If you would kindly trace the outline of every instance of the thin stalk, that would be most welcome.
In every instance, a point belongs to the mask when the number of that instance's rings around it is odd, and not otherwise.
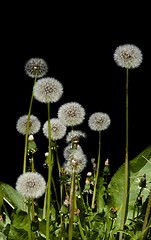
[[[43,211],[43,219],[47,218],[46,217],[46,209],[47,201],[48,189],[48,185],[47,183],[45,194],[44,200]]]
[[[69,219],[69,229],[68,236],[68,240],[72,240],[73,230],[73,220],[74,212],[75,196],[75,167],[73,168],[72,177],[71,187],[70,194],[70,204]]]
[[[31,224],[30,211],[31,208],[30,203],[30,197],[28,200],[28,240],[31,240]]]
[[[51,158],[51,133],[50,116],[50,103],[48,103],[48,146],[49,150],[48,163],[48,183],[47,181],[48,189],[47,204],[46,221],[46,240],[49,240],[49,226],[50,214],[50,210],[51,194],[51,184],[52,172],[53,162]]]
[[[61,174],[61,169],[59,159],[58,151],[57,147],[57,143],[55,140],[55,147],[56,157],[58,169],[59,175],[59,179]],[[62,207],[63,201],[63,184],[60,184],[60,204]]]
[[[83,229],[81,223],[80,217],[78,216],[79,230],[80,231],[81,239],[84,239],[85,236],[84,235]],[[77,205],[76,198],[75,199],[75,209],[77,209]]]
[[[149,197],[146,211],[143,225],[142,230],[142,232],[146,229],[148,221],[149,213],[150,215],[151,201],[151,192],[150,190]],[[145,239],[145,235],[148,233],[146,231],[144,234],[140,239],[141,240]]]
[[[120,229],[122,230],[124,229],[124,225],[126,218],[126,209],[127,203],[128,187],[128,67],[126,70],[126,135],[125,152],[125,166],[124,179],[124,183],[123,200],[122,213],[121,218]],[[119,235],[119,240],[121,240],[123,235],[123,232],[120,232]]]
[[[98,155],[97,170],[95,180],[95,184],[93,194],[91,206],[91,208],[94,208],[95,199],[96,195],[96,190],[97,184],[99,173],[100,163],[100,159],[101,145],[101,131],[99,131],[99,144]]]
[[[25,141],[24,156],[23,169],[23,173],[27,172],[26,171],[26,165],[27,151],[28,138],[29,126],[31,112],[33,100],[33,90],[32,93],[30,103],[28,114],[27,125],[26,130]],[[37,75],[35,75],[34,84],[35,85],[37,79]]]

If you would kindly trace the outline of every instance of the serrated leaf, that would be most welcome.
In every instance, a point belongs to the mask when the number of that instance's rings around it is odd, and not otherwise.
[[[23,199],[21,195],[12,187],[8,184],[2,182],[0,183],[3,194],[3,197],[6,202],[13,208],[16,208],[23,209]]]
[[[135,158],[133,160],[129,161],[129,178],[130,182],[129,193],[129,199],[128,212],[126,224],[127,223],[128,225],[129,221],[128,219],[132,219],[133,217],[133,211],[136,199],[140,190],[139,191],[138,185],[137,178],[139,178],[145,174],[146,174],[147,180],[151,181],[151,164],[145,160],[142,156],[144,156],[148,159],[150,159],[151,155],[151,146],[147,148]],[[124,164],[122,164],[122,165],[117,171],[112,178],[109,184],[108,188],[109,188],[108,192],[109,194],[107,206],[107,213],[111,207],[117,207],[118,209],[116,223],[116,229],[119,229],[121,217],[121,213],[123,198],[124,178]],[[145,201],[148,195],[148,191],[147,190],[143,190],[143,202]]]
[[[1,184],[0,187],[0,214],[1,212],[1,208],[3,204],[3,194]]]
[[[15,240],[13,239],[18,240],[28,240],[28,232],[23,229],[18,229],[16,228],[12,225],[10,225],[10,229],[8,237],[8,240]]]

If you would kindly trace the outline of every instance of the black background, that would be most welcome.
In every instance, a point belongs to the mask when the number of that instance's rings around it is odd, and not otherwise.
[[[24,66],[27,60],[33,57],[43,58],[48,63],[49,69],[47,76],[56,78],[64,85],[64,93],[62,98],[58,102],[51,105],[51,117],[56,117],[58,109],[61,105],[67,102],[74,101],[78,102],[86,109],[86,117],[84,123],[75,128],[86,132],[87,138],[80,143],[88,159],[88,168],[83,172],[84,178],[86,171],[91,171],[91,166],[90,161],[93,157],[97,159],[98,143],[98,133],[90,130],[87,123],[89,117],[92,113],[100,111],[108,113],[111,119],[111,125],[108,130],[104,131],[102,135],[101,168],[106,158],[110,159],[111,175],[124,162],[125,136],[125,83],[126,73],[125,69],[119,67],[114,63],[113,55],[115,48],[122,44],[130,43],[135,45],[140,48],[143,54],[143,62],[140,67],[129,71],[129,159],[132,159],[151,143],[150,136],[151,131],[150,110],[150,58],[151,54],[150,31],[150,19],[147,9],[147,5],[144,10],[142,5],[133,5],[127,2],[122,5],[116,4],[112,6],[108,3],[104,6],[91,1],[88,3],[83,1],[83,4],[77,2],[67,3],[61,3],[57,1],[52,4],[32,2],[19,6],[18,4],[5,6],[2,8],[4,17],[1,22],[1,96],[0,94],[1,105],[1,180],[14,186],[17,178],[22,173],[24,149],[24,137],[16,131],[16,122],[19,117],[28,113],[29,105],[33,84],[33,80],[26,75],[24,71]],[[47,150],[47,139],[43,136],[42,131],[35,135],[35,140],[38,147],[38,151],[35,156],[35,166],[36,170],[44,175],[47,180],[47,172],[42,166],[45,158],[44,154]],[[47,119],[47,106],[34,100],[32,113],[38,117],[43,125]],[[64,160],[62,154],[63,149],[66,145],[64,139],[58,142],[60,161],[62,165]]]

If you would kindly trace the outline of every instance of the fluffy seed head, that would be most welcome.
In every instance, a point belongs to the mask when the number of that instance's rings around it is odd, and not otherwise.
[[[36,172],[27,172],[19,176],[16,183],[16,189],[21,195],[26,197],[29,198],[37,198],[41,197],[44,193],[46,188],[46,183],[44,179],[41,174],[40,174]]]
[[[67,126],[73,126],[81,124],[84,120],[85,116],[85,111],[84,109],[79,103],[75,102],[69,102],[71,103],[67,103],[61,106],[58,111],[58,117],[63,124]]]
[[[63,125],[58,118],[52,118],[50,122],[51,128],[51,139],[54,140],[58,140],[64,137],[66,133],[66,126]],[[46,121],[43,127],[43,131],[44,135],[48,138],[48,121]]]
[[[142,62],[143,58],[141,50],[139,48],[132,44],[124,44],[126,45],[121,45],[118,47],[116,49],[114,53],[114,59],[118,66],[123,67],[121,68],[126,68],[130,69],[131,68],[135,68],[139,67],[139,66]]]
[[[88,122],[88,124],[91,130],[97,131],[101,131],[107,129],[109,126],[111,121],[109,116],[105,113],[99,112],[95,112],[97,113],[92,114],[89,119]]]
[[[33,92],[34,98],[43,103],[50,103],[57,102],[61,97],[63,93],[63,87],[61,83],[57,80],[55,78],[51,78],[50,77],[46,78],[43,78],[37,81],[35,85],[34,84]]]
[[[73,167],[75,170],[75,172],[79,173],[83,171],[86,166],[87,162],[87,160],[86,155],[82,152],[84,151],[78,150],[77,149],[75,150],[74,148],[74,151],[73,149],[68,157],[68,160],[65,162],[64,167],[65,170],[70,173],[73,172]]]
[[[42,77],[47,73],[48,69],[47,63],[42,59],[40,58],[32,58],[28,60],[25,65],[25,71],[28,76],[32,78],[35,78],[36,75],[38,78]]]
[[[30,116],[29,125],[29,129],[28,133],[29,135],[33,135],[37,133],[40,130],[41,124],[37,117],[33,115]],[[28,119],[28,115],[24,115],[20,117],[17,122],[16,127],[17,131],[22,134],[25,135],[26,133],[27,123]]]
[[[67,134],[66,138],[66,142],[68,143],[73,141],[72,140],[75,138],[79,138],[78,139],[82,137],[84,137],[85,139],[86,135],[84,132],[83,132],[79,130],[75,130],[71,131]]]

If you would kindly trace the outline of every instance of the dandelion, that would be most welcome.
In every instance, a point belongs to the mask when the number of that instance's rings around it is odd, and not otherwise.
[[[92,114],[89,119],[88,122],[88,124],[91,129],[92,130],[97,131],[101,131],[107,129],[109,126],[111,121],[109,116],[105,113],[99,112],[95,112],[97,113]]]
[[[68,160],[70,155],[71,155],[71,154],[73,150],[73,146],[74,145],[70,144],[64,148],[63,155],[66,160]],[[83,152],[83,151],[80,145],[78,143],[76,150],[81,151],[82,154]]]
[[[42,175],[36,172],[26,172],[19,176],[16,183],[16,189],[21,195],[26,197],[29,198],[37,198],[41,197],[44,193],[46,188],[46,183]]]
[[[25,71],[28,76],[32,78],[35,78],[35,76],[39,78],[44,76],[47,73],[48,69],[47,63],[41,58],[32,58],[28,60],[25,65]]]
[[[67,126],[73,126],[81,124],[84,120],[85,116],[85,111],[84,109],[79,103],[75,102],[70,102],[65,104],[60,107],[58,113],[58,117],[63,124]]]
[[[121,45],[118,47],[116,49],[114,53],[114,59],[118,66],[129,69],[131,68],[135,68],[140,67],[138,66],[142,63],[143,57],[141,51],[139,48],[132,44],[124,44],[126,45]]]
[[[58,118],[52,118],[50,122],[51,128],[51,139],[54,140],[52,141],[61,139],[65,136],[66,132],[66,126],[63,125]],[[48,121],[46,121],[43,127],[43,131],[44,135],[48,138]]]
[[[83,132],[79,130],[74,130],[72,131],[71,131],[67,134],[66,139],[66,141],[67,143],[72,142],[73,139],[78,139],[82,137],[85,138],[86,136],[87,135]]]
[[[41,102],[44,103],[53,103],[58,101],[61,97],[63,93],[63,87],[61,83],[57,80],[54,78],[46,77],[48,78],[43,78],[36,82],[36,83],[33,89],[33,94],[35,98],[36,99]]]
[[[29,126],[28,135],[33,135],[35,134],[40,130],[41,124],[37,117],[33,115],[30,115]],[[16,127],[17,131],[20,133],[24,135],[26,135],[27,124],[28,120],[28,115],[24,115],[20,117],[17,122]]]
[[[86,166],[87,162],[87,159],[85,154],[80,150],[81,151],[77,150],[71,150],[73,151],[69,154],[68,159],[65,163],[64,165],[64,169],[68,172],[70,173],[73,172],[73,168],[74,168],[75,172],[79,173],[83,171]]]

